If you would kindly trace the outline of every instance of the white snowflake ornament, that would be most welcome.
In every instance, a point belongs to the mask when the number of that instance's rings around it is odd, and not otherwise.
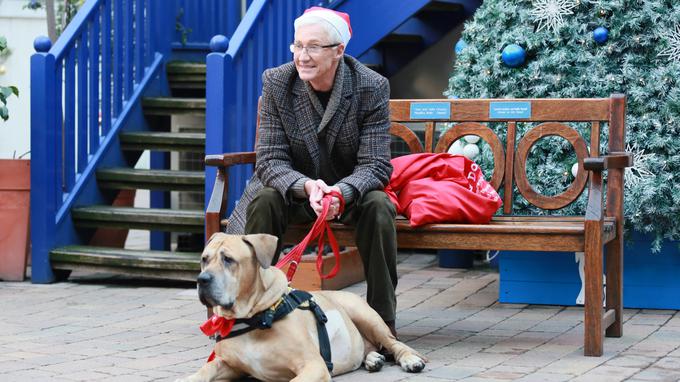
[[[554,32],[555,32],[566,23],[562,17],[573,14],[573,9],[578,5],[578,1],[568,0],[533,0],[533,9],[529,11],[530,15],[534,17],[534,22],[539,22],[537,31],[540,31],[545,28]]]
[[[646,179],[656,176],[650,169],[651,164],[650,161],[654,159],[655,153],[645,154],[644,149],[641,149],[635,144],[631,146],[629,144],[625,151],[633,153],[633,167],[625,168],[624,179],[626,188],[631,188],[636,186]]]
[[[676,24],[674,30],[667,32],[661,35],[668,41],[669,46],[658,54],[658,56],[667,56],[671,60],[680,62],[680,24]]]

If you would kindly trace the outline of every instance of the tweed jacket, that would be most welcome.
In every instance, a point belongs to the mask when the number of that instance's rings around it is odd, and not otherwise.
[[[275,188],[288,203],[293,199],[291,188],[301,178],[318,179],[320,171],[319,146],[318,132],[324,128],[330,165],[341,178],[339,182],[352,186],[356,198],[360,198],[369,191],[383,188],[388,184],[392,170],[390,159],[389,83],[386,79],[363,65],[351,56],[345,55],[340,62],[329,101],[325,110],[310,85],[300,79],[293,62],[264,71],[262,78],[263,85],[259,116],[259,125],[255,171],[229,219],[227,233],[242,234],[244,230],[247,206],[262,187],[267,186]]]

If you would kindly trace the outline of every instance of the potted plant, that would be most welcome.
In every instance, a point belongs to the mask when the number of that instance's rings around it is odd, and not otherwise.
[[[20,281],[24,279],[29,241],[29,234],[30,168],[30,160],[18,159],[1,159],[0,165],[0,280]],[[9,117],[9,112],[7,106],[7,100],[12,96],[18,96],[20,91],[14,86],[0,86],[0,119],[6,121]],[[7,49],[7,43],[5,38],[0,35],[0,54]]]

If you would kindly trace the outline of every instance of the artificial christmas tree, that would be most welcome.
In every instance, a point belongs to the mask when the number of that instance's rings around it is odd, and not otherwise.
[[[496,98],[607,97],[613,93],[625,93],[627,97],[627,140],[636,160],[634,168],[626,170],[625,212],[627,227],[654,236],[654,249],[659,248],[663,239],[680,240],[680,85],[680,5],[679,1],[587,0],[540,0],[528,1],[486,0],[464,28],[461,46],[446,95],[452,98]],[[573,169],[576,157],[570,144],[561,138],[553,137],[542,141],[533,148],[527,162],[527,173],[534,190],[547,195],[555,195],[567,188],[574,178]],[[485,170],[493,167],[491,151],[480,145],[481,151],[477,160]],[[585,193],[580,201],[554,213],[561,214],[583,213]],[[509,45],[515,53],[517,49],[513,44],[521,48],[524,56],[521,63],[503,57]],[[518,195],[519,211],[536,212]],[[588,125],[573,125],[587,140],[590,134]],[[503,139],[505,125],[491,126]],[[518,123],[518,133],[522,134],[533,126]],[[601,152],[606,153],[606,141],[602,141]]]

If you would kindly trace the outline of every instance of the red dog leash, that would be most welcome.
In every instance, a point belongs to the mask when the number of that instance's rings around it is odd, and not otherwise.
[[[338,192],[333,190],[322,198],[322,210],[310,231],[301,242],[297,245],[275,265],[280,269],[290,262],[287,274],[287,278],[290,283],[296,271],[305,249],[309,245],[311,241],[318,237],[318,250],[316,262],[316,268],[321,278],[326,279],[332,278],[336,275],[340,268],[340,261],[338,245],[329,223],[326,219],[329,213],[332,197],[337,197],[340,203],[339,214],[343,213],[345,205],[344,197]],[[324,241],[324,230],[333,251],[335,262],[333,269],[325,276],[322,272]]]

